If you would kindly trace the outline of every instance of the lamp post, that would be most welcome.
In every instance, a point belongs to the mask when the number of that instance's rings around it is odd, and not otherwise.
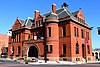
[[[44,58],[46,64],[47,62],[47,50],[46,39],[46,25],[44,23]]]

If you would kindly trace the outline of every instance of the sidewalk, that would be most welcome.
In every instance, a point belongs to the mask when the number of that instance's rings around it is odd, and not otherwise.
[[[71,65],[82,64],[86,64],[82,62],[77,62],[73,63],[75,62],[62,61],[47,61],[47,63],[46,63],[42,60],[37,61],[39,62],[30,62],[27,64],[36,64],[34,65],[43,64],[49,64],[58,65],[62,65],[62,64],[67,65]]]
[[[28,64],[37,65],[39,65],[44,64],[42,65],[47,64],[60,65],[72,65],[81,64],[85,64],[85,62],[75,62],[63,61],[47,61],[47,62],[46,64],[44,60],[38,60],[38,62],[28,62]],[[24,61],[20,60],[15,60],[17,61],[7,58],[3,58],[0,60],[6,60],[18,62],[25,64],[25,61],[23,60]]]

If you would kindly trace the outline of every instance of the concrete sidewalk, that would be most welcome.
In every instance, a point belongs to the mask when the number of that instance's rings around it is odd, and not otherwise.
[[[44,60],[40,60],[37,62],[30,62],[27,64],[36,64],[34,65],[43,64],[53,64],[54,66],[54,64],[58,65],[56,64],[61,65],[62,64],[67,65],[71,65],[82,64],[86,64],[82,62],[77,62],[73,63],[75,62],[62,61],[47,61],[47,63],[44,62]]]

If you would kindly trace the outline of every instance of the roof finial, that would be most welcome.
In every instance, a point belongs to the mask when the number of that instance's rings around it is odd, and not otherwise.
[[[62,3],[64,4],[60,6],[64,7],[68,7],[68,4],[64,3]]]
[[[83,8],[78,8],[81,10]]]

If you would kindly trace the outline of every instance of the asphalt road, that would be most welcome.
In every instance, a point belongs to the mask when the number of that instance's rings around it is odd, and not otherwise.
[[[16,64],[18,65],[14,64],[16,65],[10,65],[6,66],[8,65],[0,66],[1,67],[100,67],[100,64],[95,64],[97,65],[93,64],[89,64],[79,65],[31,65],[27,64],[29,65],[23,64]]]
[[[12,61],[6,60],[0,60],[0,64],[22,64],[19,62]]]
[[[2,60],[0,60],[0,67],[100,67],[100,66],[99,62],[98,64],[85,64],[73,65],[57,65],[55,64],[56,65],[47,64],[49,65],[45,64],[37,65],[28,64],[24,64],[14,61]]]

